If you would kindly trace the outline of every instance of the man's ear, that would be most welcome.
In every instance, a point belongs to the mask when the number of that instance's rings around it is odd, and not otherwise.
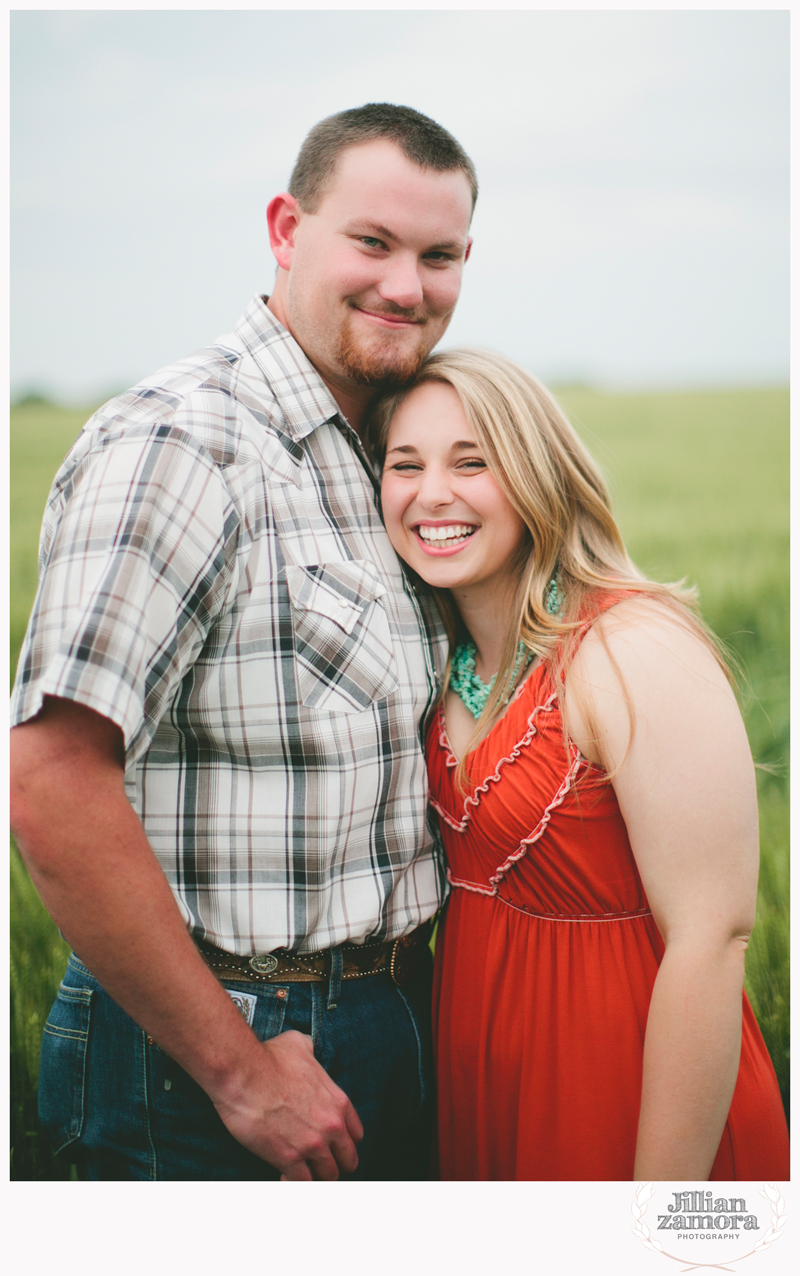
[[[288,193],[284,192],[275,196],[270,202],[267,208],[267,218],[271,248],[279,266],[285,270],[290,268],[294,250],[295,233],[302,213],[296,199]]]
[[[468,239],[464,257],[465,263],[469,258],[470,254],[473,243],[473,239],[470,237]]]

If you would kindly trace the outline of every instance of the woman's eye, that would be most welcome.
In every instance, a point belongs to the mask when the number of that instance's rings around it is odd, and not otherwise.
[[[421,468],[419,465],[412,462],[404,462],[400,463],[397,463],[392,466],[390,471],[400,473],[411,473],[418,472]]]
[[[486,464],[481,458],[469,458],[461,462],[460,467],[462,469],[477,471],[481,471],[486,469]]]

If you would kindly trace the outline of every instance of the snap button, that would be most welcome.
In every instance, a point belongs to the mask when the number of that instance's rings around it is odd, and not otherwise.
[[[340,607],[346,608],[350,606],[348,600],[342,597],[338,599]]]
[[[272,955],[268,954],[261,956],[255,956],[249,959],[249,966],[256,972],[262,974],[269,974],[275,971],[278,965],[278,959]]]

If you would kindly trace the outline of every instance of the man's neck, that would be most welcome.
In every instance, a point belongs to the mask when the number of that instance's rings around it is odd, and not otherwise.
[[[336,402],[341,413],[354,430],[361,436],[361,426],[364,415],[369,404],[375,395],[375,391],[369,387],[361,387],[345,379],[337,380],[321,370],[308,353],[304,351],[307,357]],[[294,336],[279,295],[276,291],[265,300],[267,307],[289,333]]]
[[[358,435],[362,437],[361,426],[367,408],[374,397],[376,392],[368,387],[361,387],[350,384],[341,385],[327,377],[317,366],[313,365],[339,407],[341,413]]]

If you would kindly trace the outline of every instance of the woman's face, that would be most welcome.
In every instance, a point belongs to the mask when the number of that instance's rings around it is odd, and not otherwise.
[[[486,462],[453,388],[440,383],[427,383],[412,391],[392,418],[382,479],[382,504],[387,531],[395,551],[429,584],[453,590],[457,600],[478,590],[489,595],[515,582],[515,554],[525,536],[525,524],[506,498]]]

